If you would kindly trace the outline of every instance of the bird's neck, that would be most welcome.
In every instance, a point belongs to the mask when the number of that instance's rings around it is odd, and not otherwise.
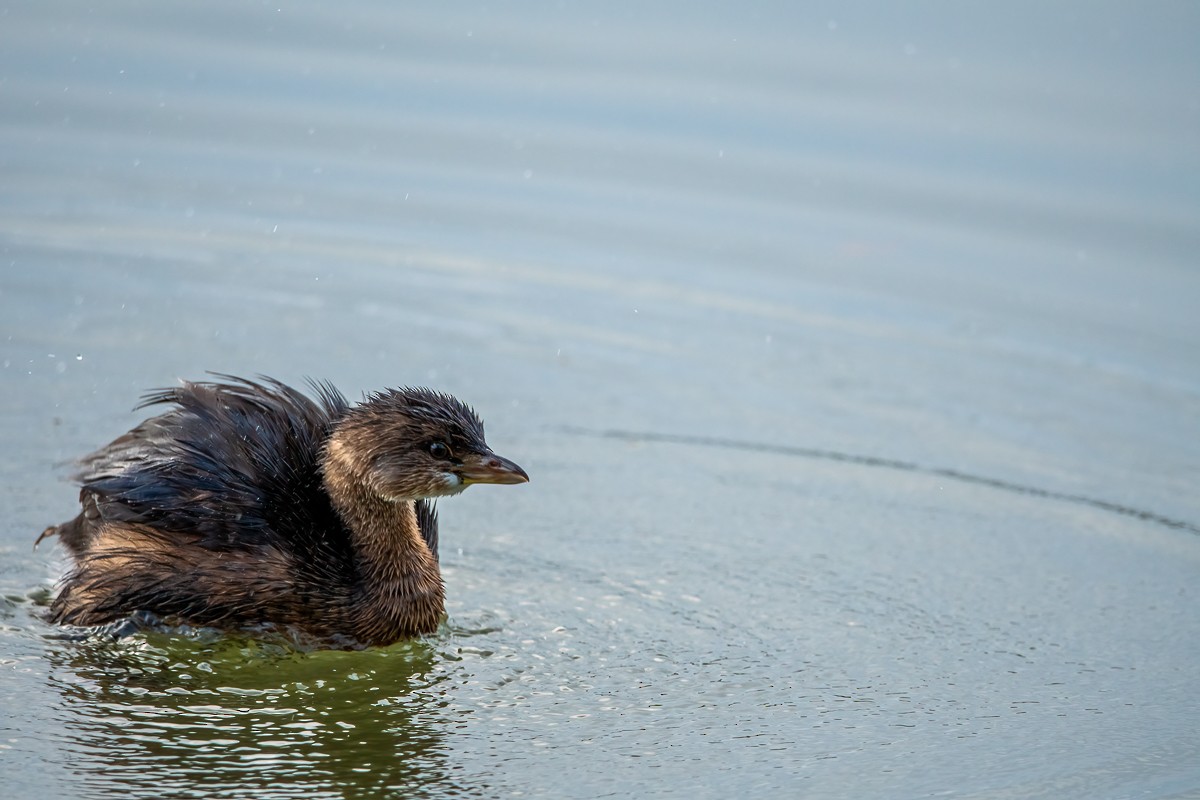
[[[386,501],[368,490],[362,483],[327,461],[323,482],[334,506],[349,530],[354,551],[358,578],[350,611],[356,638],[367,644],[386,644],[405,637],[435,632],[444,613],[444,589],[437,560],[421,535],[413,501]]]

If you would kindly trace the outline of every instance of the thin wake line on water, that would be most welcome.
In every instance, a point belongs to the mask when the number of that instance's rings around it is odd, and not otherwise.
[[[1174,529],[1200,534],[1200,525],[1154,512],[1088,496],[1060,492],[964,472],[955,469],[925,465],[914,462],[814,448],[766,443],[700,435],[673,434],[615,429],[600,430],[570,426],[566,426],[559,429],[571,435],[635,442],[653,442],[766,453],[821,460],[941,477],[960,482],[983,486],[1013,493],[1092,507],[1111,513],[1141,520]]]

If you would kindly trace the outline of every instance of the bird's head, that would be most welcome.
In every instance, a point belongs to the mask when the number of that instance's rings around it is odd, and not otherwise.
[[[333,470],[361,484],[382,499],[397,502],[454,495],[477,483],[517,484],[529,481],[527,473],[515,463],[492,452],[485,441],[482,422],[471,408],[450,395],[421,388],[403,388],[374,393],[337,423],[326,447],[326,479]]]

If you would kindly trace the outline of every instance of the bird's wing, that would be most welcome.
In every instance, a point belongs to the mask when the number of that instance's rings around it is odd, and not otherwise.
[[[415,502],[415,508],[418,524],[422,537],[435,559],[440,560],[439,555],[438,518],[436,506],[432,501],[422,499]]]
[[[140,407],[170,403],[172,409],[147,421],[82,460],[76,478],[82,486],[83,518],[92,512],[94,521],[142,524],[164,535],[176,533],[198,537],[205,548],[219,549],[271,543],[279,537],[288,538],[297,526],[341,525],[322,490],[319,462],[321,449],[333,423],[348,408],[345,399],[327,384],[314,384],[317,400],[270,379],[255,382],[221,375],[225,382],[190,383],[148,394]]]

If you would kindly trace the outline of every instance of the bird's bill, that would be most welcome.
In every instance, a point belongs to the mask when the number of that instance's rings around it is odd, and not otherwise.
[[[521,484],[529,481],[529,476],[520,466],[509,460],[491,453],[485,453],[475,459],[467,460],[457,472],[466,485],[481,483],[496,484]]]

